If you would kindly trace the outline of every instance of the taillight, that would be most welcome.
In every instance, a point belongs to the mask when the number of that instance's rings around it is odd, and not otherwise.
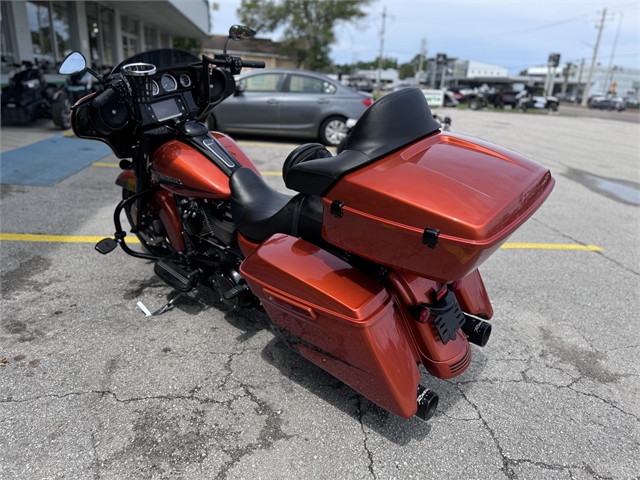
[[[373,102],[373,99],[371,98],[367,98],[362,100],[362,103],[367,107],[371,106]]]

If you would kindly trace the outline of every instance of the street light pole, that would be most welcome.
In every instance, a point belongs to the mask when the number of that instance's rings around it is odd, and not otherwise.
[[[606,7],[603,11],[602,19],[598,28],[598,33],[591,64],[586,84],[585,84],[583,96],[581,104],[583,107],[587,106],[590,86],[596,61],[597,53],[602,31],[604,26],[606,15]]]
[[[382,61],[384,41],[385,26],[386,14],[386,4],[383,8],[382,21],[382,26],[380,34],[380,46],[378,66],[377,75],[377,83],[376,90],[378,94],[381,90],[381,79]]]

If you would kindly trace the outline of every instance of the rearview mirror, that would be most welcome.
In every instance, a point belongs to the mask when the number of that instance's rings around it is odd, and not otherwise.
[[[235,25],[230,28],[229,33],[229,38],[234,39],[232,40],[238,41],[246,39],[255,36],[256,32],[250,28],[246,26],[240,25]]]
[[[86,60],[84,56],[79,52],[73,52],[68,55],[61,65],[59,69],[59,73],[64,75],[68,75],[83,72],[87,67]]]

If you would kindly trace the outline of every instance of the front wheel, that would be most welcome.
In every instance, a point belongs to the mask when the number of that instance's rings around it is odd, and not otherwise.
[[[132,231],[133,231],[145,250],[154,256],[163,257],[167,257],[173,255],[173,249],[169,243],[164,225],[158,215],[150,210],[147,213],[147,218],[145,224],[142,228],[138,229],[135,221],[137,210],[136,201],[131,201],[124,210]],[[126,199],[135,194],[123,187],[122,198]]]
[[[51,113],[53,121],[55,125],[60,127],[62,130],[66,130],[70,128],[70,119],[71,103],[68,97],[64,96],[61,100],[54,102],[51,106]]]
[[[472,110],[477,110],[480,108],[480,104],[478,100],[476,99],[472,99],[469,103],[469,108]]]
[[[325,120],[321,125],[319,132],[320,139],[323,144],[329,146],[337,146],[346,138],[347,134],[346,120],[344,117],[334,116]]]

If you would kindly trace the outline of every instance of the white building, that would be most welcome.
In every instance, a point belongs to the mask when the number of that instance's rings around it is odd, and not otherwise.
[[[508,69],[503,67],[498,66],[471,60],[463,62],[458,62],[462,67],[466,67],[466,78],[505,78],[509,76]]]
[[[624,97],[629,96],[637,96],[640,85],[640,70],[625,67],[613,66],[611,70],[604,66],[600,65],[595,67],[593,73],[589,90],[589,96],[596,95],[603,95],[615,88],[616,95]],[[567,89],[566,93],[571,96],[584,91],[584,87],[588,79],[589,71],[589,66],[586,62],[582,68],[582,72],[580,72],[580,65],[574,65],[570,71],[567,81]],[[560,92],[565,81],[565,71],[566,65],[555,68],[555,93]],[[527,70],[527,76],[535,78],[542,78],[546,77],[548,71],[548,67],[532,67]]]
[[[1,39],[3,84],[14,65],[26,61],[46,62],[54,70],[71,51],[80,51],[95,68],[113,67],[123,60],[137,53],[158,48],[172,47],[172,37],[184,37],[202,40],[208,38],[209,24],[209,6],[207,0],[103,1],[5,1],[1,2]]]

